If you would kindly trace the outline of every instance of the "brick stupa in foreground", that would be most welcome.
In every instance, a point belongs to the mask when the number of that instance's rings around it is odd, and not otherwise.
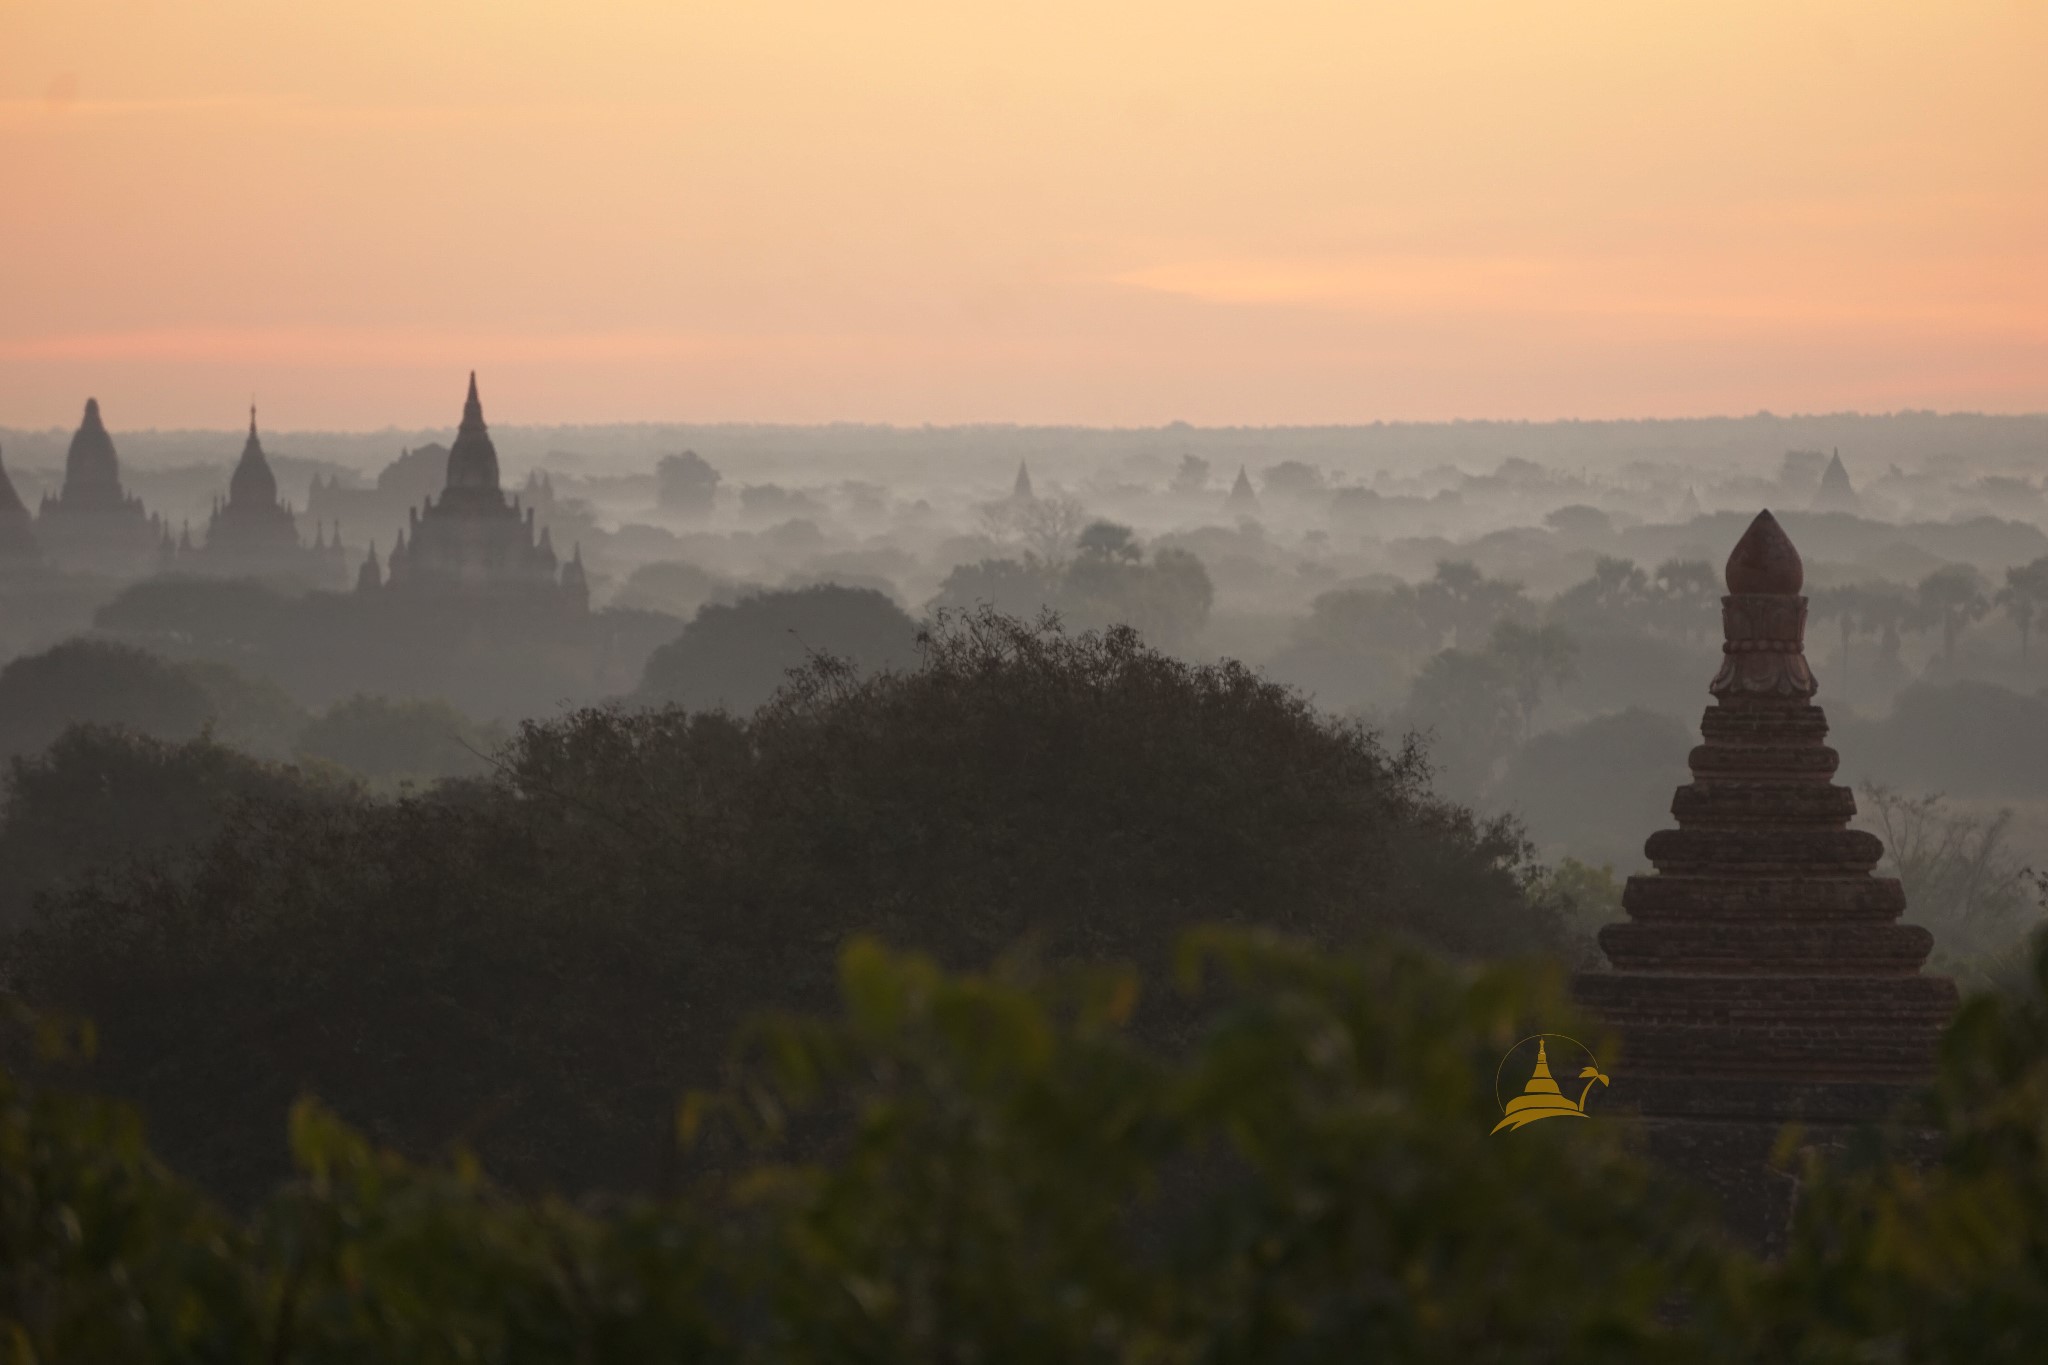
[[[1621,1038],[1611,1098],[1643,1115],[1650,1154],[1719,1193],[1733,1228],[1767,1251],[1781,1245],[1794,1191],[1791,1179],[1768,1169],[1770,1152],[1785,1124],[1800,1123],[1810,1143],[1830,1144],[1858,1124],[1880,1120],[1933,1074],[1937,1042],[1958,1001],[1952,980],[1920,973],[1933,942],[1926,929],[1897,922],[1906,905],[1899,881],[1871,875],[1884,850],[1877,836],[1847,827],[1856,810],[1852,791],[1831,782],[1838,762],[1802,647],[1807,608],[1800,555],[1767,510],[1758,515],[1727,561],[1723,658],[1690,765],[1694,781],[1677,789],[1671,809],[1680,827],[1651,835],[1644,850],[1657,871],[1629,878],[1623,900],[1630,919],[1603,928],[1599,941],[1615,970],[1579,976],[1574,993]]]

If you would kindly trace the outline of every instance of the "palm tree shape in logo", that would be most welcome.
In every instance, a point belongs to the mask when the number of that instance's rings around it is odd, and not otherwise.
[[[1594,1084],[1609,1085],[1609,1078],[1594,1065],[1583,1067],[1578,1076],[1587,1082],[1577,1102],[1564,1095],[1549,1069],[1546,1042],[1538,1036],[1539,1050],[1534,1071],[1522,1093],[1505,1104],[1505,1115],[1492,1131],[1512,1130],[1542,1119],[1565,1116],[1585,1117],[1585,1103]]]

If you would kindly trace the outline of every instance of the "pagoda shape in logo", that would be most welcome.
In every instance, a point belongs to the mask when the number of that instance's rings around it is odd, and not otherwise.
[[[1872,875],[1885,850],[1877,835],[1848,827],[1856,811],[1853,792],[1832,782],[1838,763],[1803,647],[1807,610],[1801,557],[1773,515],[1757,515],[1727,560],[1723,657],[1690,761],[1692,781],[1678,788],[1670,806],[1679,826],[1650,835],[1644,852],[1657,871],[1629,877],[1622,900],[1629,920],[1604,926],[1598,939],[1614,970],[1584,973],[1573,983],[1577,1001],[1618,1034],[1626,1071],[1610,1092],[1616,1106],[1642,1115],[1650,1152],[1717,1191],[1733,1228],[1768,1252],[1780,1246],[1790,1214],[1791,1183],[1770,1169],[1772,1151],[1785,1124],[1798,1123],[1812,1147],[1836,1146],[1854,1126],[1883,1119],[1933,1076],[1938,1039],[1958,1003],[1953,981],[1920,972],[1933,940],[1923,927],[1896,923],[1906,906],[1899,880]]]
[[[1542,1119],[1558,1117],[1586,1117],[1585,1104],[1594,1084],[1607,1085],[1610,1079],[1594,1065],[1586,1065],[1578,1074],[1587,1083],[1576,1102],[1564,1095],[1549,1069],[1546,1040],[1539,1036],[1535,1068],[1522,1093],[1506,1103],[1504,1116],[1491,1131],[1515,1130]]]

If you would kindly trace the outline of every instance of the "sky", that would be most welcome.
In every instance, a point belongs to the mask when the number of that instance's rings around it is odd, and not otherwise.
[[[114,427],[232,427],[253,395],[280,428],[368,429],[453,422],[472,367],[496,422],[676,421],[1264,424],[1899,410],[2048,411],[2048,0],[1570,0],[1244,3],[692,0],[0,0],[0,426],[69,426],[94,394]]]

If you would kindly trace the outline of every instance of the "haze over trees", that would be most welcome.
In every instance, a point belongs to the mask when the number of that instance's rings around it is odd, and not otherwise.
[[[368,1226],[324,1245],[413,1265],[467,1266],[478,1237],[566,1236],[630,1297],[648,1290],[616,1238],[662,1237],[661,1283],[760,1286],[762,1236],[787,1249],[783,1287],[860,1269],[1013,1342],[1074,1344],[1009,1239],[1039,1210],[1066,1277],[1145,1340],[1357,1344],[1350,1327],[1265,1329],[1233,1314],[1230,1283],[1302,1305],[1348,1302],[1361,1281],[1404,1285],[1373,1329],[1451,1359],[1473,1343],[1421,1308],[1403,1257],[1472,1257],[1491,1186],[1469,1187],[1471,1095],[1432,1069],[1501,1043],[1501,1001],[1543,998],[1506,960],[1590,966],[1647,834],[1665,824],[1719,654],[1719,560],[1755,502],[1811,502],[1830,464],[1763,451],[1715,470],[1658,450],[1599,466],[1508,453],[1482,466],[1359,460],[1384,434],[1103,434],[981,433],[971,468],[917,456],[969,437],[848,431],[822,436],[668,431],[621,468],[570,455],[589,434],[552,433],[521,488],[539,532],[581,549],[590,606],[557,612],[486,594],[438,606],[267,582],[161,575],[97,583],[95,611],[0,666],[0,965],[21,1001],[96,1026],[94,1057],[22,1072],[8,1111],[115,1181],[103,1234],[138,1201],[231,1277],[309,1206],[349,1219],[402,1188],[450,1232],[431,1257]],[[2037,570],[2048,558],[2037,473],[1908,457],[1880,474],[1848,447],[1856,510],[1783,514],[1809,559],[1810,645],[1844,767],[1947,971],[2004,1001],[1966,1045],[1994,1050],[2029,1035],[2048,808]],[[1818,1210],[1795,1258],[1770,1272],[1706,1252],[1714,1233],[1617,1148],[1563,1168],[1531,1155],[1552,1233],[1588,1257],[1622,1245],[1660,1249],[1560,1302],[1533,1287],[1556,1258],[1509,1234],[1473,1266],[1537,1295],[1516,1339],[1583,1359],[1592,1340],[1660,1350],[1696,1331],[1740,1358],[1805,1330],[1764,1305],[1856,1266],[1926,1312],[1927,1329],[1845,1304],[1846,1333],[1969,1330],[1841,1219],[1866,1192],[1918,1228],[1951,1209],[1882,1165],[1814,1176]],[[745,1340],[765,1322],[831,1353],[930,1344],[929,1318],[833,1301],[719,1319],[695,1288],[631,1329]],[[1176,1233],[1221,1216],[1243,1236],[1166,1267],[1094,1218],[1156,1176],[1176,1191],[1155,1212]],[[1243,1269],[1310,1189],[1358,1239]],[[2036,1082],[2024,1064],[1976,1059],[1946,1085],[1963,1127]],[[130,1140],[86,1142],[106,1111],[63,1107],[49,1087],[85,1086],[137,1105],[168,1177]],[[692,1216],[631,1200],[762,1169],[763,1188],[831,1192],[743,1209],[734,1184]],[[971,1267],[929,1240],[935,1179],[978,1191],[958,1235],[997,1258]],[[450,462],[424,443],[357,488],[359,511]],[[2030,1190],[2028,1170],[1974,1157],[1953,1169],[1957,1197]],[[1181,1192],[1187,1162],[1228,1133],[1244,1184]],[[639,1214],[532,1213],[545,1192],[603,1193]],[[0,588],[33,605],[78,587],[37,567]],[[452,1309],[430,1288],[394,1314],[438,1332]],[[921,1117],[906,1127],[860,1128],[861,1105],[901,1103]],[[991,1148],[946,1146],[951,1115],[976,1114]],[[1049,1132],[1044,1115],[1115,1115],[1115,1130]],[[477,1154],[497,1185],[437,1168],[455,1147]],[[1311,1036],[1381,1058],[1352,1064],[1297,1052]],[[341,498],[347,469],[308,462],[295,472]],[[1657,1312],[1672,1292],[1712,1306],[1687,1326]],[[1412,1245],[1367,1235],[1393,1215],[1421,1218]],[[677,1148],[679,1096],[720,1093],[684,1114],[702,1148]],[[227,1333],[248,1305],[229,1294],[200,1316]],[[1722,1299],[1701,1265],[1768,1286]],[[1185,943],[1208,985],[1189,989],[1172,966]],[[1366,1101],[1392,1086],[1411,1107],[1397,1120]],[[381,1164],[342,1123],[418,1165]],[[210,1294],[167,1270],[150,1293]],[[1344,1176],[1401,1169],[1412,1187]]]

